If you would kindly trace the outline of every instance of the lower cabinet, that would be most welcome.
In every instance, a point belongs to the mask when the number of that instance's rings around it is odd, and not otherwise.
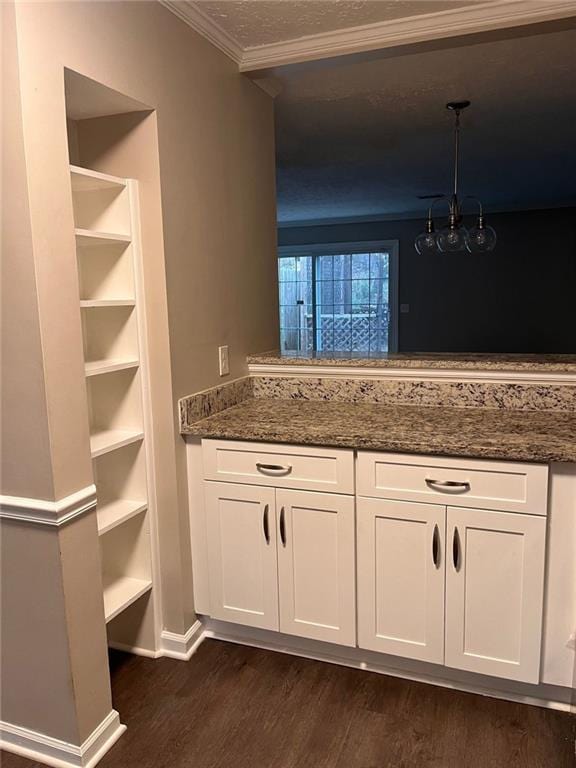
[[[280,630],[286,633],[351,646],[356,646],[355,553],[355,529],[354,498],[350,496],[278,489],[276,493],[276,505],[279,517],[278,564]]]
[[[358,505],[358,645],[363,648],[443,664],[453,668],[530,683],[539,682],[543,605],[546,517],[539,516],[375,499],[359,497]]]
[[[211,611],[215,618],[260,628],[279,630],[275,493],[274,489],[264,487],[206,482],[205,486]]]
[[[358,528],[358,643],[361,648],[437,663],[444,663],[444,547],[446,508],[442,506],[359,497],[357,502]]]
[[[202,582],[202,603],[216,619],[283,633],[408,658],[475,673],[529,683],[539,683],[540,676],[547,513],[547,468],[542,466],[360,453],[358,460],[358,486],[366,495],[355,496],[352,451],[227,443],[206,446],[205,508],[196,528],[204,549],[196,564]],[[488,507],[493,499],[500,512],[474,508],[481,500]],[[220,482],[219,477],[255,479],[259,482]],[[504,508],[510,496],[511,509]]]
[[[447,511],[447,531],[448,553],[446,580],[446,639],[445,660],[446,666],[531,683],[539,683],[543,606],[546,518],[538,516],[449,507]]]
[[[237,623],[350,646],[356,645],[355,598],[355,542],[354,497],[344,495],[280,489],[229,483],[205,482],[207,531],[209,555],[211,615],[215,618]]]

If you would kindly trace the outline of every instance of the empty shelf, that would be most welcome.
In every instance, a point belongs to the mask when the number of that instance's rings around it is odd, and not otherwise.
[[[91,450],[92,459],[109,452],[120,448],[135,442],[141,441],[144,437],[142,430],[124,430],[112,429],[110,430],[103,430],[93,434],[90,438]]]
[[[72,190],[75,192],[90,191],[102,189],[118,188],[122,188],[126,186],[126,180],[113,176],[77,166],[70,165]]]
[[[106,623],[110,621],[152,588],[152,582],[149,580],[138,579],[124,576],[118,577],[111,577],[103,575],[104,606]]]
[[[82,299],[79,305],[83,308],[94,308],[117,307],[134,307],[136,303],[134,299],[125,298],[127,299]]]
[[[111,360],[93,361],[85,363],[85,373],[86,377],[94,376],[127,369],[139,367],[139,361],[134,359],[130,360],[124,360],[118,359],[116,360]]]
[[[135,516],[143,512],[147,509],[147,503],[142,501],[126,500],[120,499],[103,503],[97,507],[97,522],[99,535],[102,535]]]
[[[127,234],[112,233],[76,228],[75,231],[77,245],[90,246],[94,246],[117,243],[129,243],[131,240],[131,236]]]

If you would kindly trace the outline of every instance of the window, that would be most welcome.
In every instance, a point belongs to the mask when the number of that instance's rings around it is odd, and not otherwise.
[[[281,351],[287,354],[336,353],[360,356],[375,355],[397,351],[397,242],[346,243],[306,246],[285,246],[279,248],[279,282]]]

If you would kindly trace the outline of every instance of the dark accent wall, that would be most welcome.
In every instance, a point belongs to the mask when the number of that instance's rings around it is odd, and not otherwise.
[[[414,238],[423,228],[423,219],[279,228],[278,245],[389,239],[399,240],[399,304],[410,304],[410,312],[399,316],[399,352],[473,352],[576,353],[576,208],[557,209],[493,214],[488,219],[498,233],[498,244],[491,254],[442,254],[432,257],[419,255],[414,248]]]

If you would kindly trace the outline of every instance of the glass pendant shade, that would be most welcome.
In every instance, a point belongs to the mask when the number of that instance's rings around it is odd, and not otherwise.
[[[415,250],[421,255],[432,254],[437,253],[438,249],[436,240],[436,236],[433,230],[433,226],[429,222],[425,231],[419,234],[415,240]]]
[[[468,233],[467,249],[472,253],[480,253],[489,252],[493,250],[496,244],[497,238],[495,230],[490,226],[485,224],[482,217],[480,217],[478,224],[471,228]]]
[[[448,225],[439,232],[436,239],[439,250],[443,252],[459,252],[464,250],[467,246],[468,236],[468,232],[466,228],[461,226]]]

